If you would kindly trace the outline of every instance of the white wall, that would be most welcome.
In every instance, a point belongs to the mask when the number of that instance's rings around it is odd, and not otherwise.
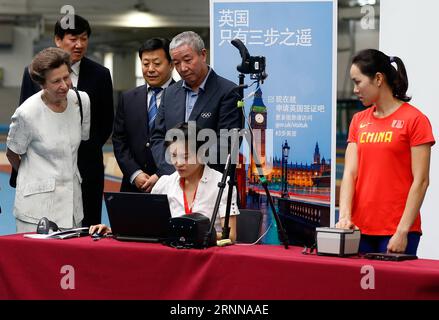
[[[114,90],[119,90],[124,91],[132,88],[136,86],[136,73],[135,69],[136,65],[136,56],[133,52],[119,53],[113,53],[113,84]]]
[[[352,31],[346,28],[338,29],[338,43],[337,66],[338,71],[337,76],[337,90],[339,98],[350,98],[354,96],[352,91],[353,87],[349,72],[351,65],[351,59],[355,53],[361,50],[371,48],[378,49],[379,41],[378,18],[375,21],[375,28],[367,29],[362,29],[360,20],[352,21],[353,27]],[[351,39],[351,35],[350,32],[354,32],[354,39]],[[360,12],[362,8],[357,8],[358,12]]]
[[[14,27],[14,35],[13,46],[10,48],[0,48],[0,67],[4,68],[4,80],[3,85],[6,87],[19,87],[21,83],[24,67],[31,62],[33,55],[33,41],[38,36],[38,32],[36,28]]]
[[[388,55],[399,56],[404,62],[406,66],[409,80],[409,95],[413,96],[412,103],[428,116],[433,127],[433,132],[437,142],[439,139],[439,109],[437,96],[439,89],[438,77],[439,73],[439,42],[437,38],[437,30],[439,30],[439,20],[437,16],[439,9],[439,1],[435,0],[381,0],[380,49]],[[419,257],[439,259],[439,141],[432,149],[430,176],[430,185],[421,210],[423,234],[418,252]]]

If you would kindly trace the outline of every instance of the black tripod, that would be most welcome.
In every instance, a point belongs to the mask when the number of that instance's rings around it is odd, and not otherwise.
[[[246,117],[244,105],[244,89],[249,87],[244,84],[245,74],[250,74],[251,79],[255,79],[259,88],[259,83],[264,81],[267,76],[265,72],[265,57],[260,56],[252,57],[249,53],[242,41],[238,39],[234,39],[230,43],[239,50],[242,60],[242,64],[237,66],[237,70],[240,72],[239,77],[239,85],[237,88],[240,99],[236,106],[242,110],[242,121],[241,128],[245,128],[245,121]],[[236,184],[236,162],[240,143],[236,142],[241,140],[240,135],[235,132],[232,136],[232,147],[228,156],[225,170],[223,174],[223,179],[218,185],[220,189],[216,202],[209,231],[206,236],[206,243],[208,238],[213,232],[213,227],[218,210],[220,200],[224,189],[227,176],[229,176],[229,185],[224,225],[222,233],[222,239],[228,239],[230,234],[229,222],[233,189]],[[288,250],[288,238],[277,213],[270,193],[268,189],[268,183],[262,170],[262,166],[257,152],[253,152],[254,138],[251,126],[248,120],[248,124],[250,135],[250,145],[255,161],[259,179],[263,187],[278,228],[278,234],[281,242]]]
[[[250,123],[248,123],[250,138],[251,151],[253,154],[255,161],[259,179],[263,187],[278,228],[278,234],[281,242],[288,250],[288,237],[278,215],[272,198],[268,188],[268,183],[263,172],[261,163],[257,152],[253,152],[254,140],[253,132]],[[231,203],[233,191],[233,187],[236,183],[235,175],[236,165],[232,162],[229,169],[227,164],[226,166],[226,170],[228,169],[229,176],[230,176],[228,184],[229,184],[225,219],[223,228],[222,239],[228,239],[230,234],[229,222]],[[244,88],[249,87],[244,84],[245,75],[241,73],[239,76],[239,94],[241,99],[238,103],[238,107],[242,109],[243,129],[244,127],[245,112],[244,103]],[[232,147],[231,154],[233,155],[235,151]],[[230,161],[229,157],[227,161]]]

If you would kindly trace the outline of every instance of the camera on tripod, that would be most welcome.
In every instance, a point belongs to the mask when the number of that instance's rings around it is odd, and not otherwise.
[[[242,60],[241,65],[238,65],[237,68],[238,71],[244,74],[250,74],[251,79],[259,81],[263,81],[267,76],[265,71],[266,65],[265,56],[251,56],[242,41],[238,39],[235,39],[230,42],[234,46],[239,50]]]
[[[244,71],[239,69],[242,69],[238,67],[238,71],[243,72],[241,73],[246,73],[250,74],[252,79],[257,79],[256,77],[257,75],[265,73],[265,57],[261,56],[250,56],[248,60],[248,68],[246,67]]]

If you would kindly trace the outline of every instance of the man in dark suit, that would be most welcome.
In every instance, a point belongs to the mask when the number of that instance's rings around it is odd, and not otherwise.
[[[73,85],[79,90],[86,92],[90,99],[91,116],[90,139],[81,142],[78,155],[78,166],[82,179],[82,193],[84,213],[83,227],[101,223],[102,198],[104,183],[104,169],[102,148],[112,132],[114,114],[112,81],[109,70],[101,65],[85,57],[91,29],[87,20],[75,14],[75,21],[74,28],[63,28],[60,19],[55,25],[55,35],[54,39],[56,46],[69,53],[72,64],[72,70],[71,77]],[[37,84],[32,81],[26,67],[23,76],[20,98],[20,104],[41,89]]]
[[[182,79],[165,90],[157,116],[154,130],[151,141],[153,154],[158,168],[157,175],[170,174],[175,171],[174,167],[166,161],[166,151],[164,143],[166,132],[181,122],[195,121],[197,126],[201,129],[208,128],[214,130],[219,137],[220,129],[242,128],[241,114],[237,106],[238,94],[236,85],[232,82],[217,75],[211,67],[206,62],[207,54],[203,41],[199,35],[191,31],[187,31],[179,34],[172,39],[170,46],[170,54],[175,67]],[[219,170],[223,169],[224,164],[217,164],[210,167]]]
[[[164,89],[175,82],[172,78],[173,65],[169,52],[169,40],[161,38],[153,38],[146,41],[139,49],[139,56],[142,66],[142,71],[146,84],[125,92],[121,95],[116,113],[112,140],[115,156],[123,175],[121,192],[149,192],[159,177],[155,174],[157,170],[150,146],[150,139],[158,108]]]

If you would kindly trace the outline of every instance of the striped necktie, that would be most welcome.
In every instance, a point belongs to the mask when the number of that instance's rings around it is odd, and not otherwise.
[[[157,113],[158,110],[157,105],[157,94],[162,90],[164,90],[160,87],[151,87],[150,89],[152,93],[149,103],[148,114],[148,121],[149,129],[151,132],[154,127],[155,120]]]

